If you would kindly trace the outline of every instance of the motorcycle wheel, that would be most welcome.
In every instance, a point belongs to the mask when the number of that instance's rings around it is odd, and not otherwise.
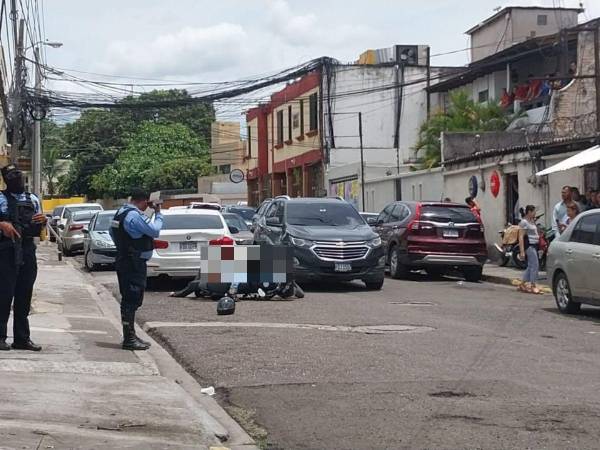
[[[512,259],[515,266],[520,269],[523,270],[527,267],[527,256],[525,256],[524,260],[520,260],[519,257],[519,246],[515,246],[513,249],[512,254]]]

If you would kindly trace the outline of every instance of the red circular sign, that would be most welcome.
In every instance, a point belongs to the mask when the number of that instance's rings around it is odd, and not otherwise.
[[[491,174],[490,181],[491,192],[494,197],[497,197],[499,193],[500,189],[500,177],[497,171],[495,171]]]

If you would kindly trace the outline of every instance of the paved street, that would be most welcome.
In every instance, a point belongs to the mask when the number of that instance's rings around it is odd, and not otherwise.
[[[600,433],[596,425],[600,412],[600,396],[596,382],[600,367],[598,353],[600,310],[585,308],[582,316],[568,317],[557,314],[552,296],[526,296],[516,293],[513,288],[485,283],[470,284],[451,279],[431,280],[419,275],[407,282],[388,279],[380,293],[366,292],[360,285],[312,286],[305,298],[291,301],[246,301],[238,303],[235,316],[216,316],[214,301],[168,298],[168,292],[182,284],[166,282],[158,291],[148,292],[138,320],[204,385],[215,385],[220,401],[235,418],[268,448],[298,449],[437,448],[596,448]],[[115,289],[113,272],[95,272],[96,279]]]

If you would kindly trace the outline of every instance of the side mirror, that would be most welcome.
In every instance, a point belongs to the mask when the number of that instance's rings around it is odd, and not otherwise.
[[[229,229],[231,234],[238,234],[240,232],[238,228],[234,226],[230,226],[228,227]]]
[[[372,226],[376,225],[378,221],[376,217],[368,217],[367,220],[367,224]]]
[[[89,229],[86,227],[84,227],[82,231],[83,234],[88,235],[89,233]]]
[[[378,226],[383,224],[384,223],[382,219],[376,219],[375,224],[376,225]]]
[[[58,227],[59,229],[63,230],[65,229],[65,225],[63,224],[59,224]]]
[[[281,222],[279,218],[280,217],[267,217],[265,221],[267,226],[280,227],[281,227]]]

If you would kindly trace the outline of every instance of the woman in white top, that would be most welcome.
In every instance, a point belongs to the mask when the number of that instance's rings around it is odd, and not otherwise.
[[[520,252],[519,256],[521,260],[527,259],[527,266],[523,274],[522,281],[518,288],[522,292],[541,294],[541,290],[536,285],[538,277],[539,264],[538,255],[539,236],[537,226],[535,222],[536,216],[536,208],[532,205],[527,205],[524,212],[522,212],[523,218],[519,224],[519,246]]]

